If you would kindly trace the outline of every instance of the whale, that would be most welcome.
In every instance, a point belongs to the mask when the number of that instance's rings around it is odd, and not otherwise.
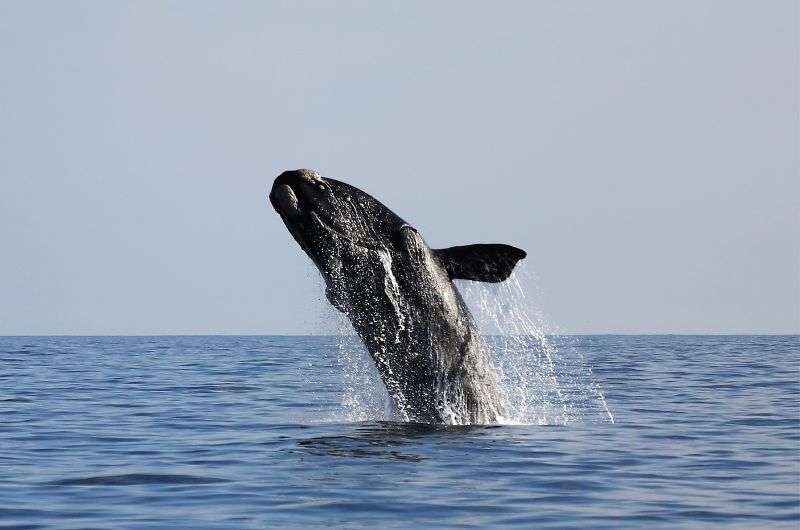
[[[325,296],[332,306],[345,315],[368,351],[386,388],[394,409],[403,421],[419,423],[461,425],[502,423],[507,411],[507,400],[501,384],[501,375],[486,342],[479,332],[474,319],[453,281],[457,279],[494,283],[506,280],[520,260],[526,257],[525,251],[507,244],[471,244],[433,250],[428,246],[418,230],[372,196],[350,184],[322,176],[313,169],[297,169],[283,172],[275,178],[268,198],[291,235],[317,268],[325,284]]]

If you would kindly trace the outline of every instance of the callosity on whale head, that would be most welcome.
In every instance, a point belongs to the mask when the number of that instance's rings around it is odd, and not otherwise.
[[[430,249],[417,231],[376,199],[351,185],[321,176],[314,170],[300,169],[283,173],[276,178],[269,199],[294,238],[316,265],[326,284],[326,296],[332,304],[346,315],[369,351],[392,399],[402,415],[410,421],[465,424],[498,422],[503,416],[504,398],[488,349],[476,330],[470,314],[451,280],[456,279],[496,282],[506,279],[525,252],[514,247],[496,244],[462,246],[436,250]]]

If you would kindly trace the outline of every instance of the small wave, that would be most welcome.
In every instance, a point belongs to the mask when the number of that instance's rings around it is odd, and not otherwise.
[[[205,484],[227,482],[230,480],[213,477],[207,477],[178,474],[155,474],[134,473],[128,474],[86,477],[60,480],[60,481],[51,482],[52,485],[67,486],[84,486],[107,485],[117,486],[136,485],[163,484]]]

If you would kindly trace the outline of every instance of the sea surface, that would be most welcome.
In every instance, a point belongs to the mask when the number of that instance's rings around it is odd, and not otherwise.
[[[379,528],[800,528],[800,339],[796,336],[591,336],[551,338],[548,358],[556,369],[541,371],[534,366],[520,372],[529,382],[510,394],[526,403],[516,419],[504,425],[447,427],[396,422],[380,406],[385,395],[352,375],[365,366],[354,354],[342,355],[343,338],[322,336],[0,337],[0,528],[117,529]],[[566,351],[581,363],[581,375],[564,375],[559,358]],[[524,355],[510,347],[502,355],[525,357],[524,363],[545,362],[541,356]],[[570,402],[561,389],[579,397]],[[540,375],[547,392],[537,390]]]

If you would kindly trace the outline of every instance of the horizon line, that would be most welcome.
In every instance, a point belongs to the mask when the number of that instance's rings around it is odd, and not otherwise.
[[[198,333],[135,333],[131,334],[121,333],[117,334],[109,333],[88,334],[66,333],[44,333],[40,334],[0,334],[0,338],[25,338],[72,337],[77,338],[100,337],[317,337],[356,336],[355,333],[348,334],[328,333]],[[554,332],[544,333],[548,336],[800,336],[800,330],[796,331],[776,332],[724,332],[716,331],[694,332]],[[483,336],[519,336],[527,334],[502,334],[488,333]]]

